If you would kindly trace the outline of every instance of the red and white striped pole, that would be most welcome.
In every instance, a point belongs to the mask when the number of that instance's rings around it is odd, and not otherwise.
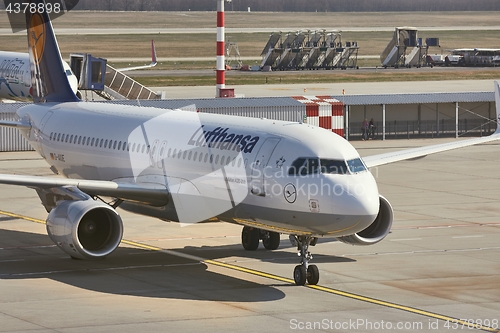
[[[217,0],[217,46],[216,69],[216,97],[220,97],[220,90],[225,88],[225,39],[224,16],[224,0]]]

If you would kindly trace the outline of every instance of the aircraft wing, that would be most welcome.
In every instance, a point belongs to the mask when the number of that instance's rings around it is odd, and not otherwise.
[[[118,71],[122,72],[127,71],[131,71],[135,70],[151,68],[156,66],[157,64],[157,57],[155,44],[153,39],[151,42],[151,49],[152,57],[151,62],[149,65],[145,65],[141,66],[124,68],[116,69]]]
[[[486,137],[450,142],[448,143],[428,146],[409,149],[364,157],[363,160],[368,168],[374,167],[395,162],[423,157],[432,154],[450,150],[498,140],[500,140],[500,134],[498,131],[490,136]]]
[[[4,174],[0,174],[0,184],[18,185],[38,189],[46,189],[69,186],[73,186],[90,195],[94,195],[105,196],[151,204],[156,206],[165,205],[168,201],[168,191],[165,186],[147,183],[122,183],[110,181],[83,180],[77,179],[70,179],[51,177],[31,176]]]

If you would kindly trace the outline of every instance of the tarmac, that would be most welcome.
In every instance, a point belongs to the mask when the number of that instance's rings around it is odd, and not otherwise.
[[[55,246],[47,236],[43,222],[47,215],[34,190],[23,187],[0,185],[0,332],[221,332],[281,332],[304,331],[341,332],[430,332],[471,331],[472,325],[484,331],[499,332],[500,310],[500,175],[497,168],[500,163],[500,143],[490,143],[383,166],[373,169],[380,191],[394,206],[395,219],[391,233],[380,244],[364,247],[349,246],[331,239],[322,239],[311,249],[320,271],[319,286],[298,287],[293,284],[292,272],[299,259],[285,234],[278,250],[246,252],[240,244],[241,227],[224,223],[198,224],[186,227],[120,211],[125,225],[124,241],[116,251],[105,259],[93,261],[73,260]],[[0,153],[0,173],[51,176],[47,164],[34,152]],[[353,142],[362,156],[425,145],[441,143],[451,139],[375,141]]]
[[[343,83],[291,84],[265,84],[265,75],[258,73],[263,79],[263,84],[258,85],[226,86],[226,88],[234,88],[237,97],[271,97],[294,96],[323,96],[340,95],[344,92],[347,95],[394,94],[417,93],[455,92],[486,92],[494,90],[493,80],[464,80],[430,81],[419,81],[415,82],[407,81],[401,82],[397,81],[380,83],[380,82]],[[213,98],[217,95],[215,86],[201,86],[185,87],[179,86],[177,87],[152,87],[152,91],[165,91],[165,99]],[[276,73],[274,72],[269,75],[286,75],[286,72],[282,73]],[[385,69],[379,69],[381,72]],[[331,80],[334,81],[333,75]]]

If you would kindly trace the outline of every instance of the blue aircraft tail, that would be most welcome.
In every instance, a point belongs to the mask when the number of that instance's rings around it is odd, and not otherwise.
[[[68,102],[79,101],[72,89],[70,85],[62,63],[62,59],[50,19],[46,11],[42,11],[33,13],[29,10],[26,10],[26,22],[29,53],[30,57],[33,97],[36,102]],[[44,0],[30,0],[29,4],[36,4],[36,8],[46,8]]]

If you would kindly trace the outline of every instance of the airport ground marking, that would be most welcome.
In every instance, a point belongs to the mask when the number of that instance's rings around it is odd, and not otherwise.
[[[483,331],[500,333],[499,329],[486,326],[472,322],[415,308],[360,295],[336,289],[318,285],[305,285],[307,288],[332,294],[389,308],[408,312],[439,320],[445,321],[451,324],[457,324],[464,328],[481,330]],[[122,243],[139,248],[147,250],[155,251],[191,260],[197,261],[201,263],[208,264],[258,276],[291,284],[295,284],[293,279],[280,276],[219,261],[200,257],[176,251],[166,249],[134,241],[122,239]],[[41,224],[47,224],[44,220],[34,218],[23,215],[13,213],[0,210],[0,215],[3,215]]]

